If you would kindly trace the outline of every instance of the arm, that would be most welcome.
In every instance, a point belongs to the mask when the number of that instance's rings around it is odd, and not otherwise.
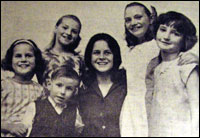
[[[190,107],[191,108],[192,124],[192,135],[194,136],[198,136],[199,134],[199,78],[198,71],[195,69],[194,69],[189,76],[188,80],[186,84],[187,91],[188,91]]]
[[[25,135],[27,131],[27,129],[24,124],[20,123],[17,124],[8,122],[6,121],[1,121],[1,132],[6,133],[10,133],[16,136],[22,137],[25,136]]]
[[[27,107],[27,109],[25,115],[24,115],[22,123],[25,125],[28,130],[27,135],[26,133],[26,137],[29,137],[32,129],[32,126],[36,112],[35,102],[30,103]]]
[[[12,100],[12,95],[9,95],[12,93],[8,91],[7,88],[8,86],[10,89],[10,86],[7,81],[3,80],[1,80],[1,133],[9,133],[16,136],[22,136],[26,133],[27,129],[25,127],[22,123],[17,123],[17,124],[10,121],[8,117],[6,117],[12,115],[10,114],[8,115],[7,109],[11,108],[8,103],[9,103],[8,99],[11,100]]]

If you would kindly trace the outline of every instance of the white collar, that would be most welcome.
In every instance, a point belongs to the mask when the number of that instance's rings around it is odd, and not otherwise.
[[[60,115],[64,109],[65,108],[67,108],[67,103],[64,107],[58,106],[57,106],[54,100],[49,96],[48,99],[51,104],[57,113]]]

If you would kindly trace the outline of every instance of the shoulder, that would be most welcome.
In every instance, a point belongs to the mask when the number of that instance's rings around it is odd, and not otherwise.
[[[45,99],[48,94],[48,92],[43,86],[38,83],[34,81],[33,80],[31,84],[33,88],[34,89],[31,89],[34,94],[36,97],[36,99]]]
[[[150,60],[150,62],[148,64],[147,68],[147,72],[153,69],[158,66],[161,62],[161,58],[158,56]]]
[[[190,64],[188,64],[180,66],[179,68],[180,74],[182,81],[186,84],[189,77],[194,70],[198,68],[198,65],[194,63]]]
[[[8,77],[1,79],[1,91],[4,90],[9,89],[7,90],[11,90],[13,87],[14,85],[15,87],[16,83],[12,78]]]

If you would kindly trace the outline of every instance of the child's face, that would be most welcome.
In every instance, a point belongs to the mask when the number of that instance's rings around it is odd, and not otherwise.
[[[58,25],[55,31],[56,35],[56,41],[62,45],[65,45],[63,46],[67,45],[72,44],[78,37],[80,30],[80,24],[74,20],[70,18],[63,18],[62,22],[60,22],[62,23]]]
[[[50,96],[54,101],[56,104],[61,105],[65,105],[67,101],[71,98],[77,89],[79,82],[76,80],[71,78],[65,77],[59,77],[51,81]]]
[[[144,8],[140,6],[131,6],[133,7],[128,7],[125,12],[124,19],[125,17],[125,26],[131,34],[138,38],[143,38],[146,33],[148,29],[150,24],[150,20],[146,13],[145,12]]]
[[[98,72],[102,72],[103,73],[107,72],[111,70],[113,66],[113,57],[114,57],[112,52],[109,47],[106,41],[102,40],[101,40],[94,42],[94,46],[92,52],[91,61],[93,66]]]
[[[29,44],[23,43],[16,45],[14,49],[13,50],[12,67],[16,75],[21,76],[25,76],[32,72],[34,69],[36,65],[35,64],[35,60],[34,51],[32,47]]]
[[[169,25],[170,26],[161,24],[159,27],[158,32],[157,30],[156,40],[158,45],[161,50],[169,53],[176,53],[180,51],[181,47],[182,45],[183,47],[183,35],[178,32],[177,31],[173,26]]]

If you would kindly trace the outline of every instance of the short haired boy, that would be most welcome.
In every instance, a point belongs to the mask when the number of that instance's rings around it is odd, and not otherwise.
[[[75,94],[78,90],[79,84],[80,82],[79,77],[75,70],[72,69],[68,66],[61,66],[54,70],[51,76],[51,82],[49,92],[49,97],[44,100],[36,101],[35,103],[31,103],[29,106],[29,111],[27,111],[24,121],[29,127],[29,131],[27,135],[27,136],[34,137],[72,137],[77,136],[78,133],[76,132],[75,128],[76,128],[83,125],[79,122],[76,120],[81,120],[77,109],[77,105],[74,99]]]

